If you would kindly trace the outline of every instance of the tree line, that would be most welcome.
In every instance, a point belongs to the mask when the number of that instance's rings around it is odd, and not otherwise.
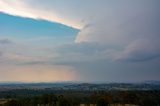
[[[15,97],[7,97],[8,100],[9,101],[2,105],[0,105],[1,106],[78,106],[81,104],[96,104],[96,106],[109,106],[109,104],[117,104],[115,103],[122,104],[134,104],[140,106],[158,106],[160,103],[160,91],[99,91],[89,92],[91,91],[85,92],[80,92],[78,93],[74,91],[65,91],[65,92],[57,94],[50,93],[39,95],[34,96],[30,97],[19,97],[15,95]]]

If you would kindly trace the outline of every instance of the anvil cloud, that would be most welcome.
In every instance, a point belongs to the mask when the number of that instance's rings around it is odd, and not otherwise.
[[[53,38],[43,36],[37,38],[33,37],[30,45],[25,42],[25,46],[34,45],[33,47],[29,48],[29,50],[42,50],[41,54],[36,52],[24,53],[23,49],[20,50],[24,45],[21,47],[18,46],[27,40],[21,40],[11,37],[6,37],[0,33],[0,36],[4,36],[0,41],[0,45],[4,45],[9,46],[13,39],[16,45],[15,49],[21,52],[17,54],[16,52],[9,53],[10,50],[3,50],[4,47],[0,47],[0,54],[1,62],[4,62],[9,63],[14,60],[19,64],[22,60],[26,64],[60,65],[64,66],[71,67],[79,74],[79,78],[76,80],[86,80],[93,81],[97,75],[97,80],[107,81],[106,80],[118,81],[153,80],[159,80],[158,76],[160,75],[159,69],[160,51],[160,29],[160,13],[159,0],[122,0],[120,1],[114,0],[47,0],[0,0],[0,12],[14,16],[18,17],[34,19],[36,21],[43,21],[45,20],[50,23],[63,25],[74,30],[80,30],[76,34],[72,39],[73,41],[66,39],[62,37],[52,41],[57,43],[52,43],[51,39]],[[140,75],[137,75],[137,79],[131,78],[132,75],[136,76],[137,71]],[[127,78],[123,80],[122,76],[126,74]],[[37,42],[37,46],[32,42]],[[107,78],[102,75],[106,75],[107,73]],[[114,79],[115,76],[120,78]],[[57,34],[54,40],[58,37]],[[151,70],[154,72],[151,75]],[[48,52],[44,52],[45,49]],[[58,42],[63,42],[62,44]],[[44,41],[43,43],[40,41]]]

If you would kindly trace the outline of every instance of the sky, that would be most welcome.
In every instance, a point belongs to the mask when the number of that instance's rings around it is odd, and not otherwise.
[[[69,81],[98,82],[139,82],[153,80],[160,80],[160,12],[160,0],[68,0],[0,0],[0,82],[46,82]]]

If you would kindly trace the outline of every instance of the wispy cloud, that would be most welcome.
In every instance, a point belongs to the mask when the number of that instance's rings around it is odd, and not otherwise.
[[[137,62],[140,61],[145,61],[155,59],[160,57],[160,47],[158,46],[159,44],[159,40],[155,39],[147,39],[143,38],[145,39],[139,39],[133,42],[124,49],[124,51],[115,53],[116,55],[115,54],[113,58],[116,60],[123,61]]]
[[[13,42],[8,39],[0,39],[0,44],[9,44]]]

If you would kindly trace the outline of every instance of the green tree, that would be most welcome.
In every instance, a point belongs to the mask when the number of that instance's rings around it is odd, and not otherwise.
[[[105,99],[101,98],[97,100],[97,106],[108,106],[108,103]]]
[[[66,99],[62,96],[64,95],[60,95],[58,99],[58,106],[71,106],[70,102]]]

